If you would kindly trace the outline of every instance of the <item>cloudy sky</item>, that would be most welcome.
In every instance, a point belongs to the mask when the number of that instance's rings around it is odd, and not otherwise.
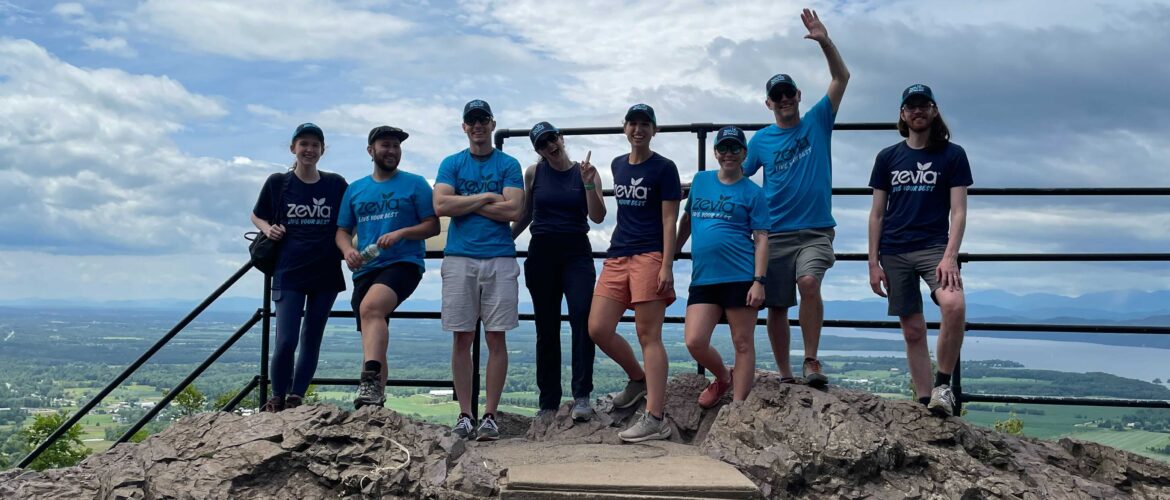
[[[287,140],[297,124],[311,120],[325,129],[328,151],[320,166],[354,180],[370,173],[363,137],[374,125],[391,124],[410,131],[402,167],[433,179],[440,159],[467,146],[459,127],[461,106],[472,97],[490,101],[501,128],[526,128],[543,119],[564,126],[616,126],[628,105],[643,101],[657,108],[660,124],[769,121],[762,85],[775,72],[791,73],[804,90],[805,109],[824,93],[829,75],[819,47],[806,39],[798,14],[803,5],[817,9],[853,75],[837,122],[894,121],[901,89],[914,81],[932,85],[956,142],[967,148],[977,187],[1170,186],[1170,34],[1170,4],[1163,2],[972,2],[848,1],[795,3],[784,1],[561,2],[304,0],[47,2],[0,0],[0,195],[0,300],[200,298],[245,262],[248,216],[264,177],[291,164]],[[983,197],[972,199],[964,252],[1166,252],[1170,245],[1170,201],[1167,197],[1021,198]],[[1078,294],[1106,289],[1170,289],[1170,266],[1162,264],[979,264],[966,267],[968,289]],[[864,187],[876,152],[899,139],[895,132],[839,132],[834,135],[834,185]],[[835,199],[839,252],[864,252],[868,197]],[[863,263],[840,263],[826,281],[827,299],[870,297]],[[580,160],[588,150],[600,165],[629,148],[621,137],[570,137],[569,154]],[[697,166],[693,134],[656,137],[654,148],[676,161],[687,178]],[[536,157],[525,139],[513,139],[504,148],[527,165]],[[229,295],[259,296],[259,279],[251,276]],[[437,273],[428,273],[419,295],[438,298]],[[612,217],[593,233],[596,250],[606,246]]]

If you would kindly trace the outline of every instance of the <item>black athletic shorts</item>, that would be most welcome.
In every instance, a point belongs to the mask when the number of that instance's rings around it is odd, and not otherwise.
[[[754,281],[745,281],[743,282],[734,282],[705,285],[693,285],[689,287],[687,305],[702,304],[713,304],[726,308],[747,307],[747,295]]]
[[[398,298],[398,304],[401,305],[416,289],[422,278],[422,269],[416,264],[408,262],[396,262],[386,267],[367,272],[354,280],[354,288],[351,300],[351,306],[354,312],[358,331],[361,332],[360,305],[371,287],[375,284],[384,284],[394,291]]]

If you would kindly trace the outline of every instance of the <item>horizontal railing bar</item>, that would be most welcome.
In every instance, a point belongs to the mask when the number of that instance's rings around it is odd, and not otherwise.
[[[1019,396],[962,393],[961,398],[963,402],[976,402],[999,403],[1083,406],[1131,407],[1143,408],[1170,408],[1170,401],[1158,400],[1143,400],[1121,399],[1061,397]]]
[[[390,387],[442,387],[453,388],[455,383],[451,380],[402,379],[388,379],[386,385]],[[338,386],[356,386],[360,384],[360,379],[354,378],[314,378],[310,383],[315,385]]]
[[[1170,262],[1170,253],[1044,253],[1000,253],[978,254],[960,253],[959,258],[961,262]],[[836,253],[836,260],[845,261],[868,261],[868,254],[862,253]],[[443,256],[443,251],[428,251],[424,254],[426,259],[435,260],[441,260]],[[692,256],[691,252],[680,252],[676,254],[680,260],[690,260]],[[593,259],[606,259],[606,252],[592,252]],[[528,258],[528,251],[516,251],[516,258]]]
[[[1170,195],[1170,187],[1085,187],[1083,188],[969,188],[968,195],[993,196],[1133,196],[1165,196]],[[872,195],[872,189],[867,187],[832,188],[832,195],[859,196],[865,196]]]
[[[688,132],[692,133],[716,131],[725,126],[735,126],[746,131],[753,131],[762,129],[770,125],[770,123],[693,123],[685,124],[659,125],[658,133],[671,133]],[[625,133],[622,126],[609,126],[607,127],[567,127],[559,129],[562,135],[615,135]],[[881,131],[896,130],[896,124],[892,122],[862,122],[860,123],[837,123],[833,125],[833,130],[868,131]],[[501,146],[506,138],[521,137],[528,137],[530,129],[501,129],[496,132],[494,138],[496,144]]]

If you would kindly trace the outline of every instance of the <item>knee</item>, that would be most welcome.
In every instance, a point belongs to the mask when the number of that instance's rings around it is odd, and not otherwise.
[[[732,341],[734,349],[737,355],[748,354],[754,354],[754,339],[750,337],[744,338],[733,338]]]
[[[687,337],[685,340],[685,344],[689,352],[693,354],[703,352],[709,345],[709,341],[698,336],[693,337]]]
[[[362,322],[371,321],[384,320],[388,314],[381,308],[374,305],[368,305],[363,303],[359,308],[359,315]]]
[[[469,350],[474,342],[474,334],[468,333],[457,333],[455,335],[453,345],[456,352],[465,352]]]
[[[909,344],[915,344],[925,342],[927,337],[927,330],[924,324],[915,324],[911,325],[904,325],[902,329],[905,341]]]
[[[485,341],[490,352],[501,352],[506,351],[506,334],[503,332],[485,332]]]
[[[798,278],[797,281],[797,285],[799,292],[803,295],[819,294],[821,286],[820,280],[813,276],[806,275]]]
[[[948,319],[959,319],[965,316],[965,299],[960,295],[947,294],[938,296],[941,314]]]

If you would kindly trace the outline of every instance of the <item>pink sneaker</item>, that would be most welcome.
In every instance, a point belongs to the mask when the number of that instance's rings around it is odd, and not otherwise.
[[[717,378],[708,385],[698,397],[698,403],[701,408],[708,409],[716,406],[719,401],[728,391],[732,389],[733,385],[730,372],[728,382],[720,382]]]

